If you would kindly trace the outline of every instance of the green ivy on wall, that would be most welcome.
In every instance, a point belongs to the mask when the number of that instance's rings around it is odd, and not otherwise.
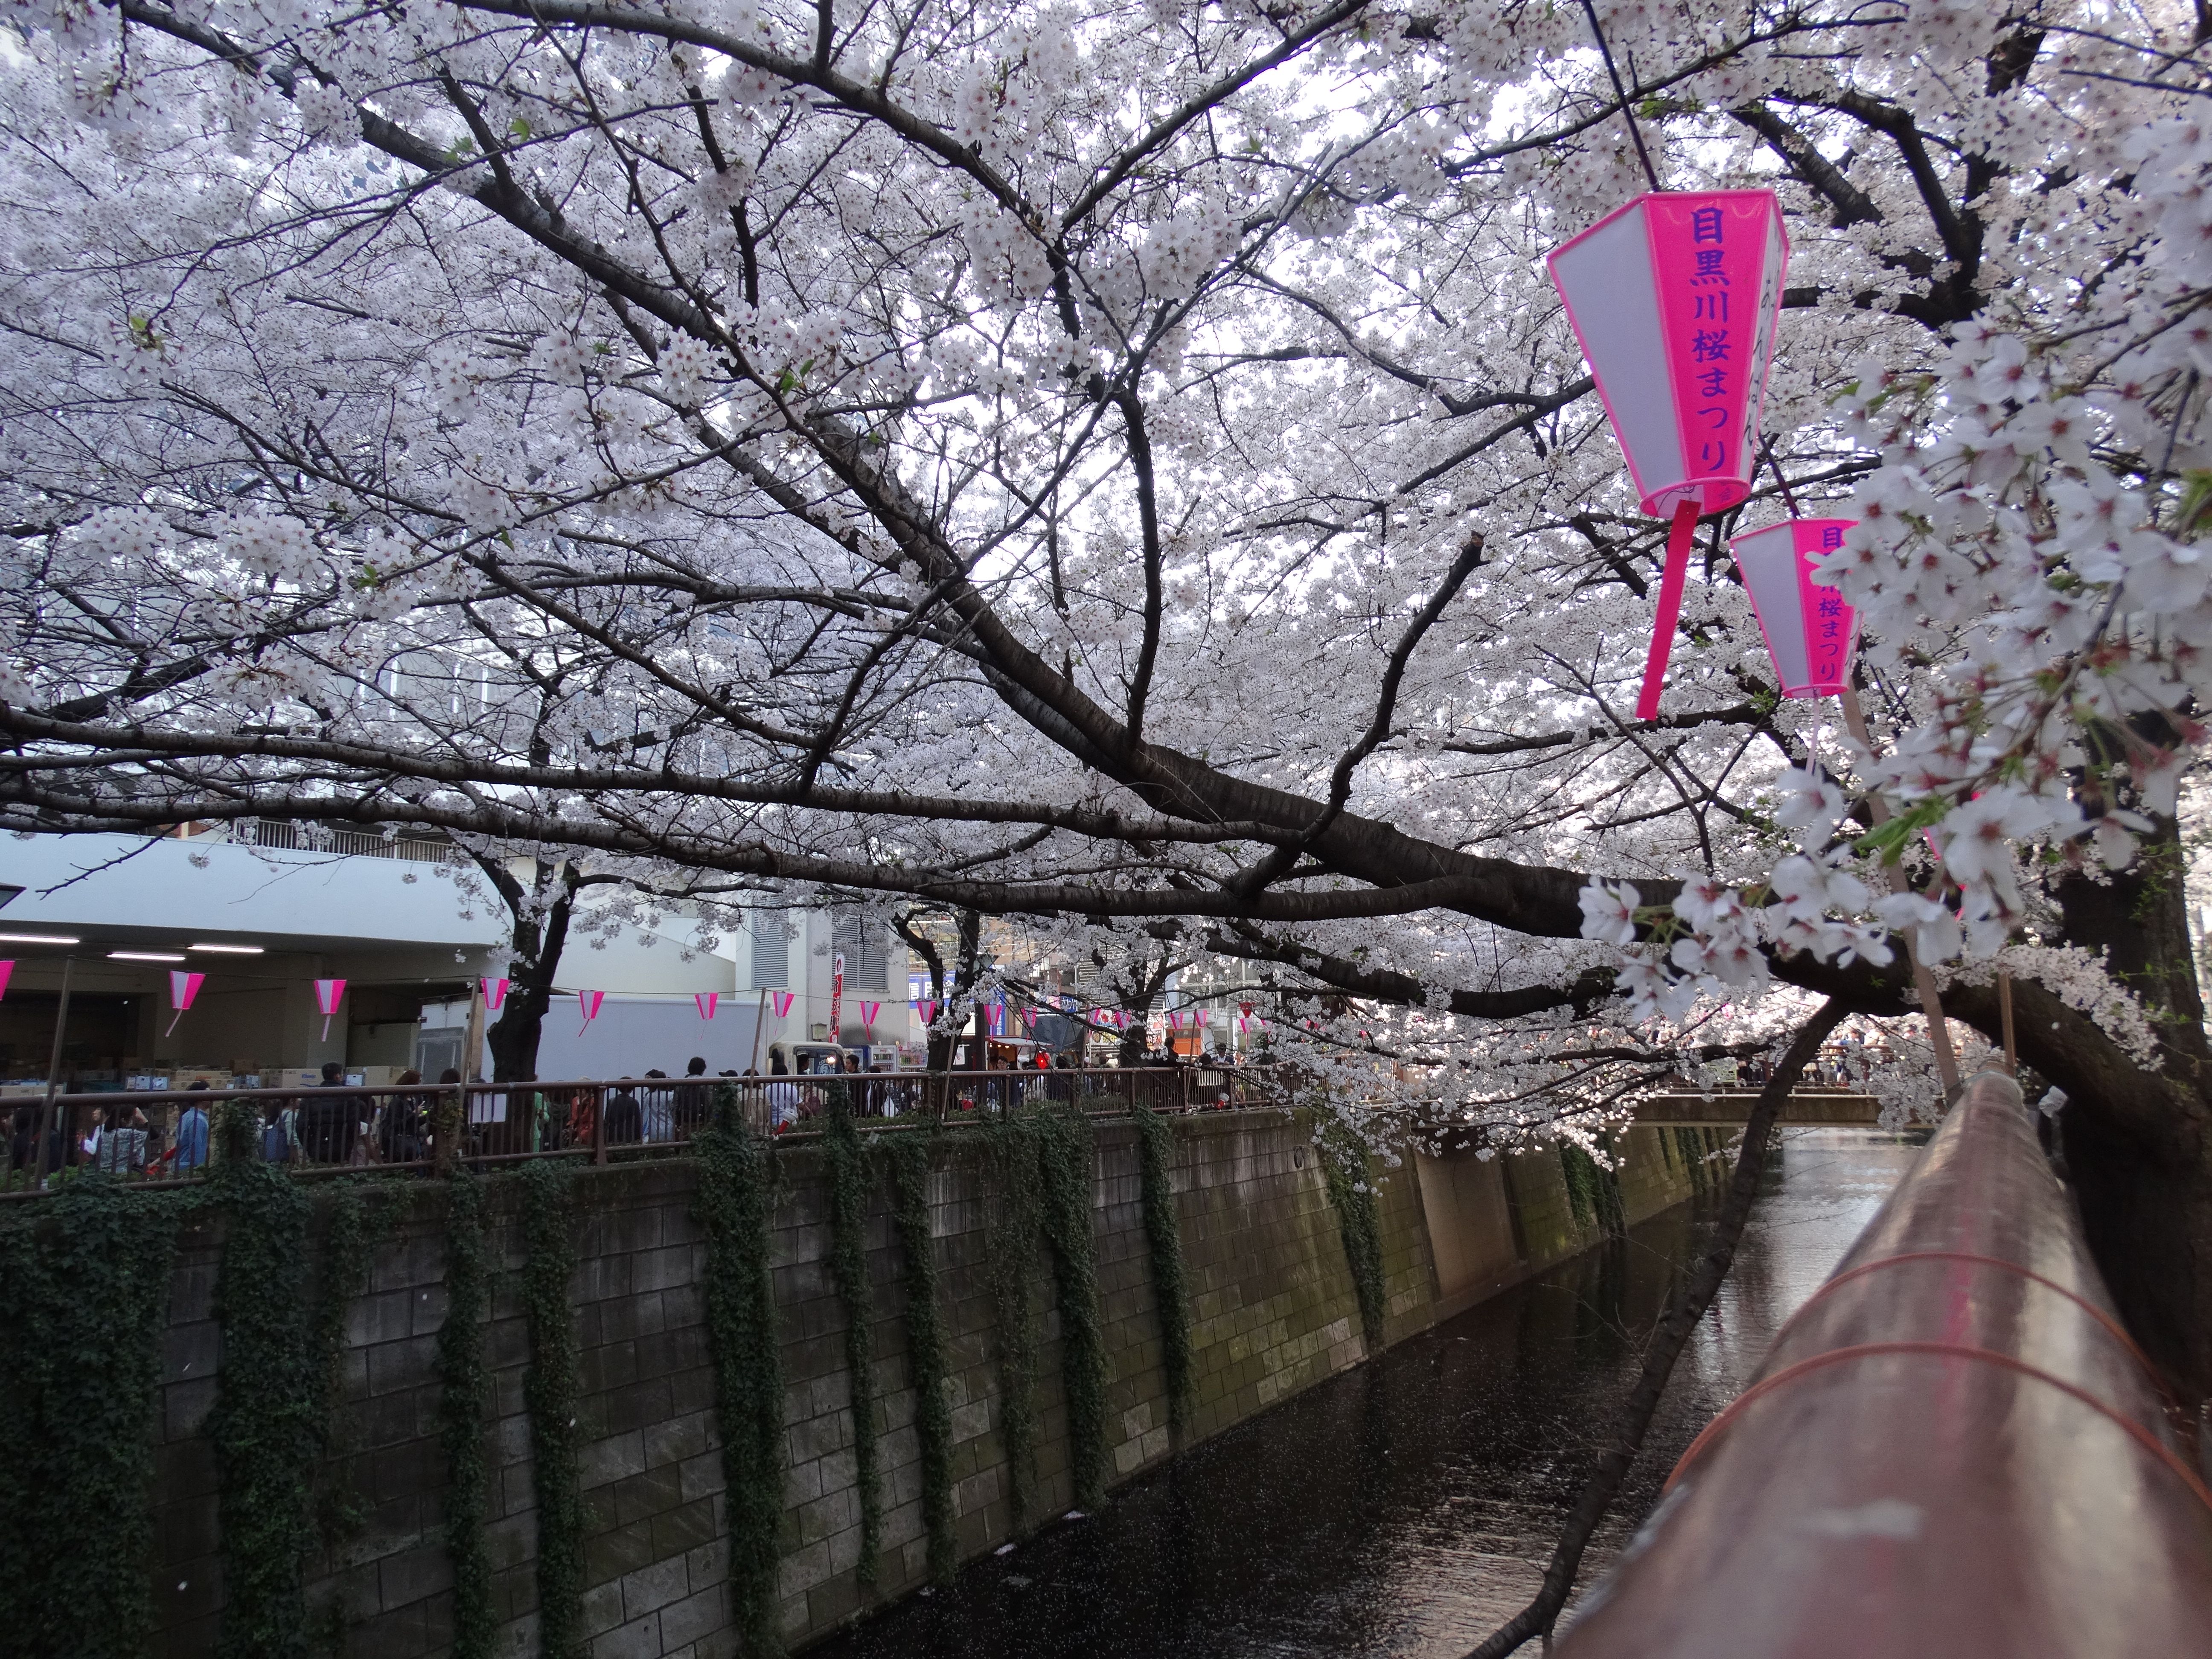
[[[901,1252],[908,1371],[915,1395],[921,1482],[921,1496],[931,1580],[940,1584],[950,1582],[957,1563],[951,1475],[952,1437],[944,1324],[938,1304],[938,1279],[929,1205],[930,1147],[923,1135],[899,1133],[886,1138],[896,1203],[894,1218]]]
[[[1161,1336],[1170,1427],[1180,1436],[1195,1395],[1195,1365],[1187,1284],[1171,1174],[1174,1158],[1174,1133],[1166,1118],[1140,1103],[1131,1109],[1138,1132],[1142,1209],[1157,1316]]]
[[[209,1191],[227,1226],[215,1300],[224,1346],[217,1396],[206,1424],[219,1471],[218,1522],[225,1589],[216,1650],[225,1659],[294,1659],[307,1650],[302,1569],[317,1540],[311,1511],[312,1486],[326,1437],[327,1401],[307,1299],[310,1202],[300,1185],[278,1166],[234,1158],[218,1164]]]
[[[459,1171],[448,1177],[446,1239],[446,1315],[437,1340],[439,1441],[447,1474],[444,1497],[445,1542],[453,1576],[453,1659],[490,1659],[496,1631],[489,1567],[482,1536],[488,1504],[489,1479],[483,1443],[489,1377],[483,1355],[482,1326],[488,1310],[489,1279],[481,1184],[473,1176]]]
[[[1035,1400],[1036,1338],[1032,1293],[1041,1206],[1037,1141],[1026,1120],[995,1117],[984,1125],[984,1144],[999,1197],[987,1229],[987,1252],[998,1349],[1000,1435],[1006,1460],[1012,1525],[1018,1532],[1030,1517],[1035,1487]]]
[[[736,1621],[750,1659],[778,1650],[775,1604],[779,1531],[783,1510],[784,1407],[777,1316],[770,1274],[769,1226],[773,1183],[772,1157],[744,1124],[735,1089],[726,1084],[716,1088],[714,1122],[693,1139],[700,1175],[695,1210],[706,1242],[705,1315],[725,1474],[731,1584]]]
[[[374,1252],[385,1240],[404,1201],[380,1203],[372,1209],[367,1200],[374,1188],[369,1182],[347,1179],[331,1187],[311,1338],[318,1360],[324,1406],[322,1469],[314,1509],[319,1540],[327,1550],[359,1536],[368,1519],[368,1509],[353,1479],[353,1464],[357,1448],[357,1416],[345,1401],[346,1338],[349,1310],[368,1288]]]
[[[1050,1248],[1059,1304],[1063,1389],[1067,1413],[1068,1452],[1075,1504],[1086,1511],[1103,1502],[1109,1453],[1106,1433],[1109,1367],[1096,1273],[1092,1206],[1094,1145],[1088,1119],[1072,1110],[1047,1110],[1033,1119],[1039,1167],[1043,1231]]]
[[[1382,1346],[1386,1310],[1383,1259],[1376,1204],[1365,1150],[1353,1132],[1325,1115],[1315,1139],[1329,1200],[1336,1213],[1369,1356],[1377,1354]]]
[[[524,1379],[524,1399],[530,1422],[538,1536],[537,1575],[541,1650],[550,1659],[568,1659],[580,1649],[586,1516],[579,1486],[579,1356],[568,1288],[574,1267],[574,1248],[570,1231],[569,1168],[556,1159],[524,1164],[520,1176],[524,1253],[521,1289],[532,1349]]]
[[[863,1589],[872,1588],[877,1579],[881,1537],[882,1503],[873,1384],[873,1300],[867,1265],[866,1220],[871,1193],[867,1161],[852,1114],[849,1091],[842,1082],[829,1085],[822,1146],[827,1167],[830,1202],[829,1272],[845,1318],[844,1351],[848,1374],[861,1537],[855,1575]]]
[[[1574,1218],[1579,1226],[1595,1226],[1602,1237],[1615,1237],[1626,1233],[1625,1212],[1617,1170],[1600,1164],[1588,1152],[1572,1141],[1562,1139],[1559,1144],[1563,1174]]]
[[[10,1651],[73,1659],[134,1659],[149,1650],[153,1614],[149,1573],[139,1567],[153,1556],[151,1443],[174,1243],[182,1206],[170,1194],[135,1193],[96,1176],[15,1212],[0,1229],[0,1402],[3,1402],[9,1443],[0,1457],[0,1626]]]

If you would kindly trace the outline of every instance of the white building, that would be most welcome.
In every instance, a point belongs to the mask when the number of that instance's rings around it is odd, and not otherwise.
[[[448,845],[343,830],[324,835],[324,847],[248,845],[222,836],[29,836],[0,838],[0,960],[14,963],[0,1002],[0,1081],[45,1082],[66,962],[70,999],[63,1075],[78,1084],[119,1085],[136,1076],[261,1076],[272,1084],[332,1060],[373,1082],[414,1065],[429,1076],[462,1061],[473,988],[505,962],[508,917],[498,901],[457,884]],[[675,1073],[696,1053],[715,1072],[747,1066],[757,1041],[829,1033],[835,957],[842,947],[848,971],[837,1021],[847,1040],[884,1047],[915,1039],[905,990],[905,950],[890,932],[812,912],[751,914],[742,933],[702,949],[691,918],[670,915],[656,927],[572,937],[555,979],[560,992],[545,1022],[538,1071],[542,1078],[638,1075],[655,1066]],[[171,973],[205,975],[190,1008],[173,1019]],[[325,1034],[313,982],[344,979],[344,994]],[[599,1017],[584,1030],[575,991],[605,992]],[[714,994],[714,1018],[702,1019],[699,997]],[[787,1012],[775,1013],[777,993],[790,994]]]

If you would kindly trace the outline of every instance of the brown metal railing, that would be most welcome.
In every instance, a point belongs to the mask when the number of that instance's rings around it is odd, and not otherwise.
[[[0,1103],[9,1133],[0,1196],[27,1196],[90,1170],[151,1185],[203,1180],[222,1151],[224,1106],[251,1119],[230,1131],[241,1154],[313,1176],[371,1169],[428,1173],[453,1162],[479,1167],[546,1157],[582,1158],[599,1164],[673,1154],[713,1120],[719,1090],[731,1088],[744,1121],[759,1134],[811,1137],[836,1084],[842,1084],[863,1128],[920,1124],[953,1126],[1049,1106],[1117,1116],[1140,1104],[1167,1113],[1279,1103],[1279,1090],[1260,1067],[1181,1067],[825,1073],[734,1079],[703,1078],[84,1093],[37,1098]]]

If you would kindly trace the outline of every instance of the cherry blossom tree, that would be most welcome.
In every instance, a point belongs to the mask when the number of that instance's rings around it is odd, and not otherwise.
[[[33,0],[0,66],[7,580],[0,584],[0,822],[18,830],[127,830],[247,816],[420,826],[655,882],[764,884],[798,898],[1045,918],[1272,963],[1282,992],[1358,998],[1314,1052],[1389,1052],[1437,1116],[1507,1134],[1621,1102],[1657,1076],[1774,1046],[1802,993],[1885,1019],[1912,1008],[1902,938],[1936,969],[1950,1017],[1994,1036],[2000,968],[2012,977],[2023,1058],[2065,1091],[2068,1150],[2099,1252],[2140,1335],[2197,1390],[2212,1391],[2212,1086],[2181,894],[2176,788],[2202,744],[2212,260],[2201,18],[2179,5],[1969,4],[1230,5],[457,0],[355,10],[290,1]],[[1630,717],[1663,526],[1640,518],[1541,254],[1644,186],[1644,152],[1664,185],[1775,187],[1795,246],[1765,421],[1775,464],[1747,507],[1714,525],[1659,720]],[[1777,693],[1725,538],[1784,512],[1797,503],[1861,521],[1826,573],[1862,610],[1867,743]]]

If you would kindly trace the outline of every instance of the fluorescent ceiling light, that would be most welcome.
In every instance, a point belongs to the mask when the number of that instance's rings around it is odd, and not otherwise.
[[[180,953],[146,952],[117,951],[107,952],[108,958],[113,960],[170,963],[182,963],[187,958]]]
[[[251,945],[196,943],[187,947],[191,951],[246,955],[264,954],[264,947]]]
[[[10,933],[0,933],[0,941],[14,943],[74,945],[81,943],[76,937],[38,935]]]

